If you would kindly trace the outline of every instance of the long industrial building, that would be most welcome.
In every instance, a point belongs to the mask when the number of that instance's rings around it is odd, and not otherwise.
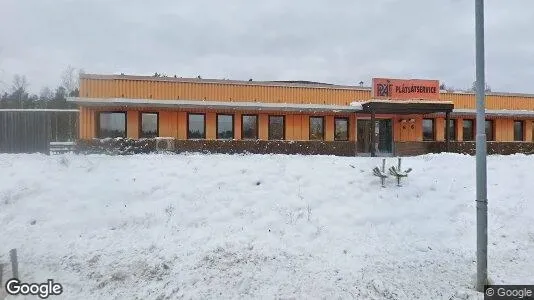
[[[440,91],[439,80],[373,78],[371,87],[337,85],[299,81],[244,81],[189,78],[83,74],[80,78],[80,95],[68,100],[78,103],[80,108],[79,133],[81,139],[124,137],[136,139],[158,137],[167,137],[179,140],[231,140],[238,144],[241,140],[254,141],[277,141],[298,142],[302,144],[320,142],[327,147],[347,147],[360,155],[400,154],[407,149],[434,142],[450,143],[475,140],[475,97],[473,93]],[[534,143],[534,95],[488,92],[486,98],[486,120],[485,127],[487,140],[497,142]]]

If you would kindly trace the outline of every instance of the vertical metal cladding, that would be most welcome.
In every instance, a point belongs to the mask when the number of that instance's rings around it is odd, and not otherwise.
[[[186,100],[202,100],[240,102],[244,101],[282,103],[315,104],[347,105],[354,101],[363,101],[370,99],[370,91],[364,90],[342,88],[308,87],[295,87],[283,85],[254,85],[250,84],[240,85],[236,84],[168,81],[155,80],[115,79],[103,79],[81,78],[80,93],[81,97],[102,98],[134,98],[139,99]]]
[[[508,110],[534,110],[534,98],[516,95],[490,95],[492,94],[486,96],[486,109],[491,110],[507,109]],[[474,94],[464,93],[444,93],[440,95],[442,100],[448,100],[453,102],[456,109],[475,109],[475,98]]]

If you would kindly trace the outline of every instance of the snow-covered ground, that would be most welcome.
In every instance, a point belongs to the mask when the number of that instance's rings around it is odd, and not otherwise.
[[[475,161],[473,157],[458,155],[429,155],[403,159],[403,166],[415,169],[400,188],[390,179],[384,189],[370,171],[381,162],[380,158],[348,158],[324,156],[243,155],[191,155],[82,156],[4,155],[0,156],[0,262],[8,263],[8,250],[18,248],[21,278],[26,282],[54,280],[63,284],[64,295],[50,299],[162,299],[190,298],[197,299],[253,298],[462,299],[483,298],[472,290],[475,271]],[[515,155],[488,157],[489,219],[489,273],[495,284],[534,284],[534,156]],[[396,163],[395,158],[388,158],[388,166]]]

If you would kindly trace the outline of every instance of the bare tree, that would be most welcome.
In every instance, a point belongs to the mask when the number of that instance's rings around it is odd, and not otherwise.
[[[43,87],[40,91],[40,95],[39,93],[40,99],[44,100],[48,100],[52,98],[53,97],[53,93],[51,89],[48,87]]]
[[[4,87],[4,88],[8,87],[8,85],[5,81],[1,79],[5,73],[6,72],[2,69],[0,69],[0,88]],[[3,91],[2,89],[1,91]]]
[[[27,98],[28,95],[27,90],[29,84],[27,80],[25,75],[20,75],[16,74],[13,79],[12,87],[12,92],[16,97],[19,102],[20,109],[24,108],[23,102],[23,98]]]
[[[472,88],[467,91],[473,92],[476,92],[476,80],[474,83],[473,81]],[[485,88],[485,92],[491,92],[491,88],[486,82]]]
[[[18,90],[26,91],[27,88],[29,84],[25,75],[22,75],[16,74],[13,79],[12,88],[13,92],[20,91]]]
[[[67,95],[70,96],[75,96],[78,94],[79,88],[79,78],[81,74],[85,74],[83,69],[77,69],[69,65],[63,72],[61,78],[61,85],[65,90]]]

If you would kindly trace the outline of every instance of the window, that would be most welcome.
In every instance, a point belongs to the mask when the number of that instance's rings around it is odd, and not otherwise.
[[[474,120],[470,119],[464,119],[463,122],[463,140],[466,141],[473,141],[474,139]]]
[[[126,137],[126,112],[99,112],[98,134],[99,138],[107,138],[122,137]]]
[[[524,126],[523,121],[514,121],[514,141],[524,141]]]
[[[242,115],[242,139],[258,139],[258,119],[257,115]]]
[[[309,126],[310,126],[309,135],[309,139],[312,140],[323,140],[324,138],[324,118],[322,117],[310,117],[310,121]]]
[[[337,141],[347,141],[348,139],[348,125],[349,121],[348,118],[335,118],[334,121],[334,140]]]
[[[233,139],[234,137],[234,132],[233,115],[218,114],[217,117],[217,139]]]
[[[205,115],[203,114],[188,114],[188,139],[204,139],[205,137]]]
[[[269,140],[283,140],[285,136],[284,133],[285,124],[284,116],[269,116],[268,132],[268,136]]]
[[[143,113],[145,112],[141,113],[140,121],[141,121],[139,137],[142,138],[150,138],[157,137],[158,135],[158,123],[159,125],[158,117],[158,113]]]
[[[456,119],[449,119],[449,130],[450,140],[455,141],[456,139]],[[444,136],[445,140],[447,138],[446,133],[446,127],[445,129]]]
[[[494,127],[493,120],[486,120],[485,123],[485,128],[486,140],[489,141],[494,141]]]
[[[423,141],[434,141],[435,139],[435,130],[434,119],[423,119],[423,124],[422,122],[423,130]]]

